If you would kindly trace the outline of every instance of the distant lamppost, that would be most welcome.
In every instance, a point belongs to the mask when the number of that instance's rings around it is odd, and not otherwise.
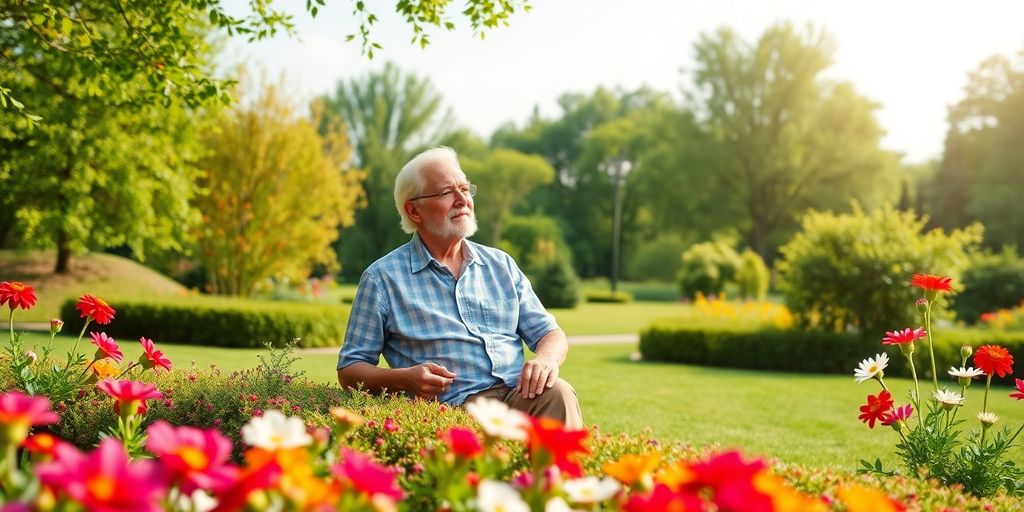
[[[613,248],[612,253],[611,286],[612,295],[615,295],[619,276],[619,271],[621,228],[622,190],[623,182],[626,176],[632,169],[632,162],[626,158],[624,154],[620,154],[612,158],[607,169],[612,179],[614,188]]]

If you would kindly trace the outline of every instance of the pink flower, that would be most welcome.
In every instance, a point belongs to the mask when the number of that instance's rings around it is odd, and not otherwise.
[[[452,453],[461,458],[470,459],[482,453],[483,449],[481,442],[473,430],[465,427],[453,426],[446,431],[441,437]]]
[[[141,461],[130,463],[122,445],[116,439],[106,438],[90,453],[84,454],[68,443],[57,446],[55,461],[38,465],[35,470],[41,482],[59,495],[65,495],[87,510],[98,512],[118,512],[123,511],[158,512],[162,510],[160,502],[166,486],[159,465],[153,461]]]
[[[228,487],[234,482],[238,474],[238,468],[228,464],[230,459],[232,447],[231,441],[215,429],[202,430],[187,426],[175,428],[163,421],[157,421],[148,428],[146,448],[160,459],[162,466],[170,472],[173,481],[179,482],[183,492],[190,494],[197,489],[219,491]]]
[[[1017,392],[1009,394],[1009,396],[1018,400],[1024,399],[1024,380],[1017,378],[1019,379],[1015,379],[1016,388]]]
[[[123,356],[115,340],[104,333],[97,333],[91,331],[92,343],[98,347],[94,357],[97,360],[109,357],[118,362],[122,361]]]
[[[901,345],[911,343],[916,340],[925,337],[928,333],[922,328],[913,329],[907,328],[901,331],[886,332],[886,335],[881,342],[886,345]]]
[[[172,366],[171,361],[166,357],[162,351],[157,350],[153,341],[144,337],[140,337],[140,343],[143,349],[144,353],[140,355],[139,362],[147,369],[158,367],[170,371]]]
[[[115,409],[123,418],[141,412],[140,407],[144,405],[144,401],[149,399],[162,398],[163,394],[157,390],[156,385],[133,381],[119,381],[108,378],[97,384],[97,388],[116,399]]]
[[[399,428],[395,422],[390,418],[386,418],[383,425],[383,429],[388,432],[392,433],[398,430]]]
[[[883,426],[890,426],[899,421],[905,421],[909,419],[913,412],[913,408],[910,403],[900,407],[895,407],[882,415],[881,422]]]
[[[19,444],[28,436],[29,431],[32,426],[57,423],[60,417],[50,409],[50,401],[45,397],[39,397],[29,396],[16,391],[0,394],[0,446],[4,443]]]
[[[370,456],[350,449],[346,447],[341,450],[342,460],[331,467],[332,473],[340,479],[346,486],[350,486],[372,498],[374,495],[381,494],[397,501],[402,499],[403,495],[396,481],[397,470],[375,463]]]

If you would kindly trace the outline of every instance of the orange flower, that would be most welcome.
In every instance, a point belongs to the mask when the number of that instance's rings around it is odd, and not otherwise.
[[[1013,357],[1005,348],[995,345],[986,345],[979,348],[974,355],[974,360],[975,366],[989,376],[996,375],[1003,377],[1012,373]]]
[[[846,505],[847,512],[903,512],[905,507],[891,499],[880,491],[853,484],[852,486],[840,487],[837,491],[837,496],[842,503]]]
[[[678,491],[684,486],[691,484],[695,481],[696,475],[685,461],[680,460],[675,463],[663,467],[655,473],[654,479],[657,484],[662,484],[674,491]]]
[[[770,497],[772,502],[772,511],[777,512],[827,512],[829,507],[821,500],[802,494],[786,484],[781,478],[763,471],[754,476],[754,486],[756,490]]]
[[[99,324],[109,324],[114,317],[115,311],[107,302],[100,298],[89,294],[85,294],[79,298],[75,306],[80,312],[81,318],[89,318]]]
[[[639,482],[644,488],[652,488],[652,474],[659,465],[661,455],[658,451],[642,455],[626,454],[613,463],[605,463],[601,469],[608,475],[613,477],[629,487]]]
[[[943,292],[947,293],[952,292],[951,283],[951,278],[927,274],[918,274],[914,273],[910,284],[920,288],[927,292],[934,294],[938,292]]]
[[[98,380],[103,380],[115,377],[119,374],[120,370],[119,366],[116,363],[112,362],[106,358],[95,361],[92,366],[92,369]]]
[[[12,311],[17,308],[28,310],[35,305],[37,299],[34,293],[34,288],[17,281],[0,283],[0,307],[7,303]]]

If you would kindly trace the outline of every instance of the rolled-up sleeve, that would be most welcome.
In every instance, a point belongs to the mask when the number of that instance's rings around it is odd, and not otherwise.
[[[369,269],[362,274],[352,306],[343,345],[339,353],[337,369],[341,369],[357,362],[365,362],[377,366],[384,344],[389,305],[375,274]]]
[[[535,351],[541,338],[551,331],[559,328],[554,316],[547,312],[533,289],[530,280],[509,257],[511,273],[514,285],[519,298],[519,318],[517,333],[523,340],[531,351]]]

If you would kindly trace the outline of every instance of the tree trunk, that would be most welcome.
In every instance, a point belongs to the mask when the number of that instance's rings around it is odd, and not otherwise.
[[[67,234],[63,229],[58,232],[57,241],[57,253],[56,264],[54,272],[58,274],[67,274],[69,271],[69,267],[71,254]]]

